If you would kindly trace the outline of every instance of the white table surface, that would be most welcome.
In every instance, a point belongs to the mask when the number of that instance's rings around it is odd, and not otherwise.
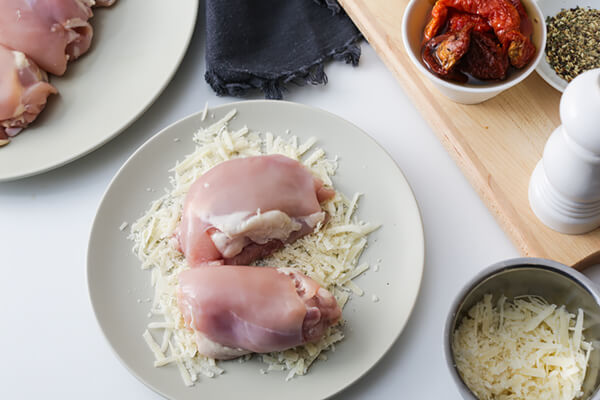
[[[237,100],[229,97],[217,97],[204,81],[204,23],[201,17],[185,60],[170,85],[145,115],[114,140],[86,157],[59,169],[39,176],[0,185],[0,303],[1,307],[0,328],[0,399],[157,399],[161,398],[134,378],[118,361],[101,334],[90,305],[85,277],[85,257],[90,226],[101,197],[113,175],[134,150],[163,127],[204,107],[205,102],[215,105]],[[392,156],[404,172],[413,189],[421,209],[426,241],[426,262],[420,293],[411,318],[396,344],[374,369],[335,399],[458,399],[459,395],[449,375],[443,355],[442,331],[449,304],[462,285],[481,269],[493,263],[520,255],[437,139],[432,131],[370,46],[363,42],[360,66],[355,68],[339,63],[331,63],[325,68],[330,80],[326,86],[292,88],[285,99],[325,109],[351,121],[374,137]],[[587,272],[600,283],[600,270]]]

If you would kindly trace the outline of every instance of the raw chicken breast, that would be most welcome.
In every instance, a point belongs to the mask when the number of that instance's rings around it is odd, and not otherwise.
[[[262,353],[280,351],[320,339],[327,328],[338,322],[341,317],[341,310],[332,294],[318,285],[315,281],[290,268],[280,268],[240,266],[205,266],[184,271],[179,275],[178,303],[186,324],[196,332],[199,353],[215,359],[228,359],[252,352]]]
[[[324,187],[321,180],[314,177],[308,169],[298,162],[282,155],[270,155],[235,159],[224,162],[211,169],[194,182],[185,199],[183,215],[178,231],[180,247],[190,265],[195,266],[205,263],[247,264],[267,255],[302,236],[312,232],[319,223],[325,222],[326,216],[319,203],[334,197],[335,191]]]
[[[47,98],[51,94],[57,93],[56,89],[48,83],[47,74],[42,70],[30,59],[21,52],[13,51],[0,44],[0,145],[7,144],[10,137],[15,135],[32,122],[45,107]]]
[[[116,1],[117,0],[80,0],[83,2],[89,7],[109,7],[113,5]]]
[[[95,0],[95,4],[94,5],[98,7],[108,7],[113,5],[116,1],[117,0]]]
[[[0,43],[10,48],[23,52],[33,59],[41,68],[55,75],[63,75],[66,69],[67,63],[79,57],[89,49],[93,33],[93,29],[87,21],[93,16],[88,0],[1,0],[0,5]]]

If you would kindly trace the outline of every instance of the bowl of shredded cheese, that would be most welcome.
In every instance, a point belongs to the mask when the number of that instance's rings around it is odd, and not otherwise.
[[[446,359],[451,373],[463,398],[468,400],[523,399],[596,399],[600,398],[600,292],[593,282],[574,269],[553,261],[537,258],[516,258],[495,264],[484,270],[464,286],[452,305],[445,325],[444,342]]]

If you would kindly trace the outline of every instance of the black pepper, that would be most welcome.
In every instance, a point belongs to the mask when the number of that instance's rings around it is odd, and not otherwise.
[[[546,60],[559,76],[569,82],[578,75],[588,70],[600,67],[600,10],[578,7],[560,11],[556,16],[547,18],[547,33]]]

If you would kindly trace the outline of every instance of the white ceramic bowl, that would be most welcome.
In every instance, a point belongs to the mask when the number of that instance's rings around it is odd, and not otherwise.
[[[429,19],[433,4],[432,0],[411,0],[405,11],[402,23],[402,35],[404,46],[409,57],[419,70],[431,80],[440,92],[455,102],[470,104],[480,103],[495,96],[503,91],[515,86],[533,72],[543,56],[546,42],[546,28],[542,13],[534,0],[521,0],[533,24],[533,31],[532,40],[537,50],[534,59],[524,68],[512,72],[505,81],[495,81],[485,84],[465,84],[447,81],[440,78],[428,70],[421,58],[421,48],[424,28]]]
[[[593,8],[598,8],[599,5],[598,0],[536,0],[543,13],[545,22],[547,17],[552,17],[559,13],[563,9],[570,9],[578,6],[584,8],[588,7]],[[535,70],[544,80],[558,91],[562,92],[566,89],[568,82],[558,75],[546,60],[544,56]]]

